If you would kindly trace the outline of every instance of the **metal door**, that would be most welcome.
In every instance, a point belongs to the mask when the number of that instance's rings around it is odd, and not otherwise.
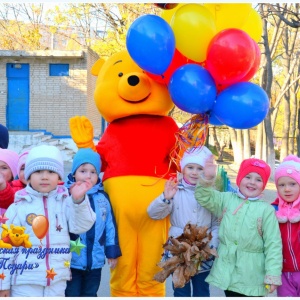
[[[6,109],[7,126],[8,130],[17,131],[29,131],[29,64],[8,63],[6,67],[7,85],[8,89],[7,94],[7,111]]]

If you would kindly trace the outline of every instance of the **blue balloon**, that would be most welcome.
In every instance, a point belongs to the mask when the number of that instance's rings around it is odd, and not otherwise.
[[[195,64],[186,64],[176,70],[173,74],[170,81],[169,86],[169,91],[172,99],[175,105],[182,110],[191,113],[196,114],[205,113],[211,110],[213,106],[216,99],[217,91],[215,83],[212,77],[208,71],[199,65]]]
[[[265,91],[259,86],[250,82],[240,82],[230,86],[221,92],[217,97],[217,99],[212,111],[218,119],[226,125],[236,129],[248,129],[257,125],[263,121],[269,110],[269,100]]]
[[[158,16],[149,14],[137,18],[131,25],[127,33],[126,42],[127,49],[132,59],[144,70],[157,75],[161,75],[166,71],[172,60],[175,52],[175,37],[172,28],[165,20]]]
[[[225,125],[214,115],[216,114],[211,113],[209,117],[209,124],[216,126],[218,126]]]

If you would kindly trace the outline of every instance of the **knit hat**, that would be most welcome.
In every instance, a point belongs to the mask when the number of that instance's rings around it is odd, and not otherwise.
[[[17,174],[20,179],[20,171],[23,164],[24,166],[27,157],[29,153],[30,149],[28,148],[24,149],[23,149],[19,155],[19,157],[17,167]]]
[[[60,179],[63,179],[64,175],[64,168],[63,159],[60,151],[57,147],[48,145],[41,145],[33,148],[30,151],[25,162],[25,180],[28,180],[31,174],[37,171],[42,170],[47,170],[55,172],[60,176]]]
[[[277,193],[279,201],[278,206],[278,211],[276,211],[276,216],[280,224],[289,221],[292,223],[299,222],[300,220],[300,197],[291,203],[288,203],[282,199],[279,193]],[[275,183],[277,187],[279,178],[284,176],[289,177],[293,179],[300,185],[300,158],[294,155],[288,155],[283,161],[277,168],[275,172]]]
[[[261,177],[263,181],[263,189],[264,189],[270,176],[271,170],[270,166],[264,161],[256,158],[248,158],[250,159],[246,159],[241,163],[236,180],[237,185],[239,188],[241,180],[248,174],[252,172],[258,173]]]
[[[72,170],[72,175],[74,175],[77,169],[83,164],[89,163],[90,164],[94,166],[98,175],[100,174],[101,166],[101,159],[99,154],[91,149],[92,148],[82,148],[78,150],[73,159]]]
[[[0,148],[5,149],[9,148],[8,147],[9,141],[9,135],[8,130],[4,125],[0,124]]]
[[[289,177],[295,180],[300,186],[300,158],[294,155],[288,155],[283,161],[277,168],[275,172],[275,182],[276,186],[279,178],[285,176]]]
[[[0,161],[2,161],[6,163],[9,167],[13,175],[13,177],[16,177],[17,173],[17,165],[19,156],[18,155],[16,152],[6,149],[0,149]]]
[[[212,153],[207,147],[203,146],[201,147],[194,147],[187,150],[186,151],[183,156],[180,162],[181,170],[182,171],[186,165],[190,163],[194,163],[202,166],[203,168],[204,166],[206,161],[212,154]]]

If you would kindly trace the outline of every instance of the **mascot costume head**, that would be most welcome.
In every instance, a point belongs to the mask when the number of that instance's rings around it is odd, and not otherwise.
[[[165,180],[172,173],[176,173],[176,167],[170,163],[170,154],[175,144],[175,133],[179,130],[173,119],[167,116],[174,105],[171,99],[166,86],[151,79],[132,59],[126,50],[112,56],[106,61],[100,59],[94,65],[91,71],[97,78],[96,87],[94,97],[96,105],[100,113],[109,124],[96,147],[93,143],[93,127],[87,118],[83,116],[77,116],[70,119],[70,127],[72,137],[79,148],[89,147],[95,150],[101,155],[104,187],[110,198],[118,228],[120,245],[122,253],[116,268],[112,270],[110,283],[112,296],[165,296],[165,285],[153,280],[153,276],[159,271],[157,264],[161,260],[162,246],[167,239],[168,219],[158,220],[151,220],[147,214],[147,207],[155,198],[163,192]]]

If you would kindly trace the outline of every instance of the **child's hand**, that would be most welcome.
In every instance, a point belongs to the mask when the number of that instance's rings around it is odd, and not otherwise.
[[[10,290],[1,290],[0,293],[0,297],[10,297]]]
[[[0,189],[1,191],[5,189],[6,187],[6,181],[4,176],[1,172],[0,174]]]
[[[171,178],[165,183],[164,196],[166,200],[171,200],[174,196],[176,193],[178,189],[178,183],[175,178]]]
[[[204,177],[209,180],[213,179],[216,175],[217,166],[215,162],[214,157],[212,154],[206,161],[204,167]]]
[[[108,264],[112,270],[113,269],[115,268],[117,264],[117,260],[119,259],[115,258],[117,259],[109,258],[108,260]]]
[[[92,184],[90,181],[86,181],[82,182],[83,181],[77,181],[71,186],[70,191],[71,195],[75,202],[79,202],[84,200],[85,195],[88,190],[92,188]]]
[[[277,288],[278,286],[273,284],[271,285],[270,286],[269,293],[273,293]]]

